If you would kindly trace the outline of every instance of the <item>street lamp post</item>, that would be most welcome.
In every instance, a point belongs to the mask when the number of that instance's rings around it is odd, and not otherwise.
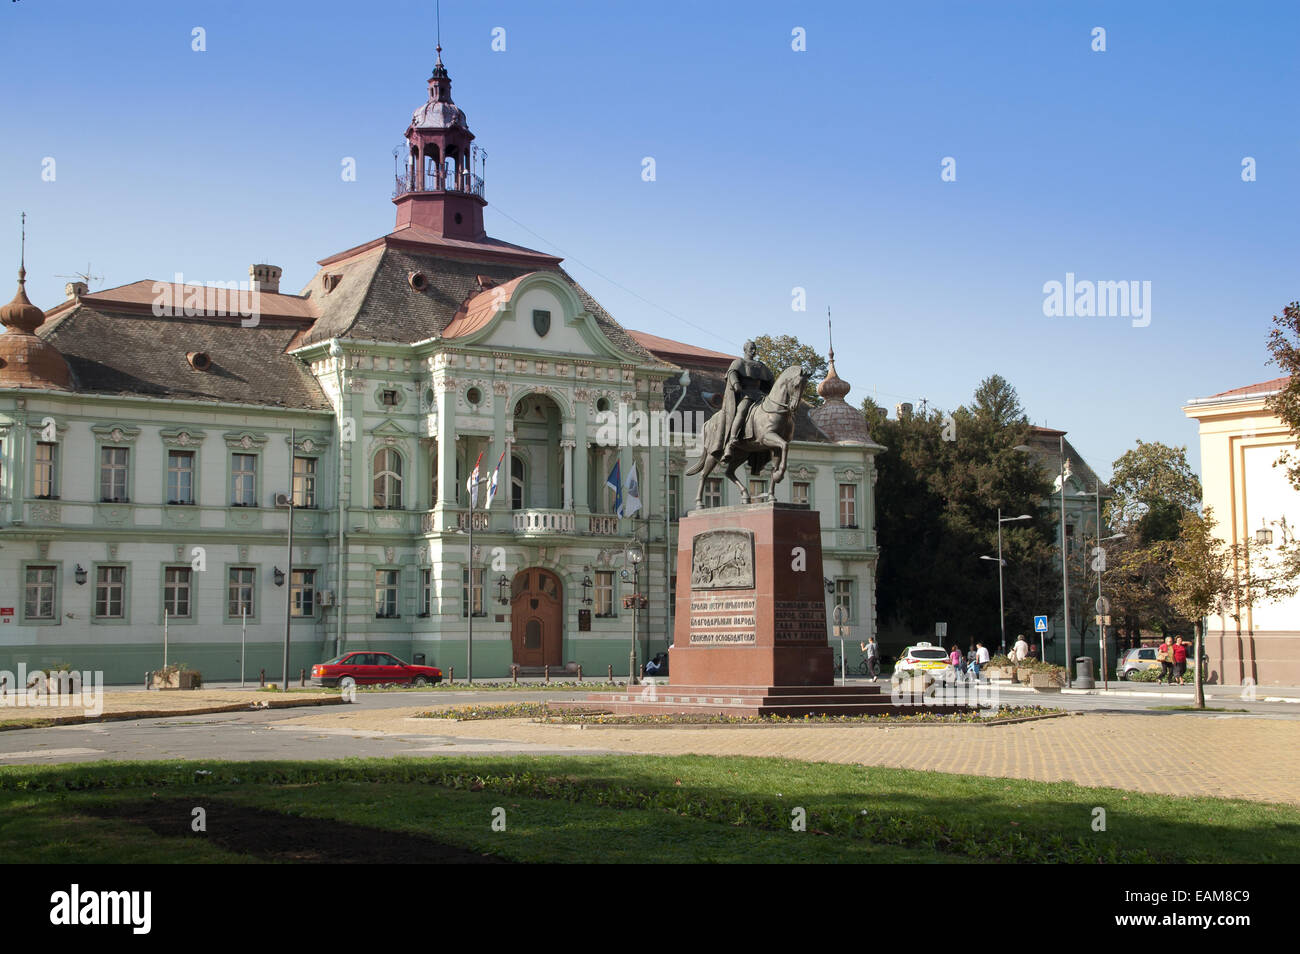
[[[1069,594],[1069,581],[1067,555],[1065,494],[1067,478],[1069,474],[1066,455],[1064,449],[1064,438],[1063,433],[1059,438],[1058,456],[1059,460],[1060,526],[1060,539],[1062,582],[1063,616],[1063,632],[1065,640],[1065,652],[1066,688],[1070,687],[1072,683],[1071,672]],[[1033,453],[1034,449],[1026,445],[1018,445],[1015,450],[1026,453]],[[1046,654],[1044,646],[1044,659]]]
[[[671,580],[673,560],[675,555],[670,545],[670,535],[671,521],[675,515],[670,512],[671,495],[670,490],[671,480],[670,465],[671,441],[664,437],[664,540],[665,630],[666,649],[670,649],[673,642],[672,626],[675,609],[671,600],[672,587]],[[681,390],[672,408],[668,413],[670,417],[677,412],[686,395],[691,378],[689,370],[682,372],[678,380]],[[678,427],[678,433],[682,435],[684,444],[684,428]],[[680,495],[676,506],[681,506]]]
[[[1006,647],[1005,618],[1003,578],[1003,568],[1005,564],[1002,549],[1002,524],[1006,523],[1032,519],[1031,515],[1025,514],[1014,517],[1003,518],[998,507],[998,553],[997,560],[999,567],[999,599],[1001,642],[1001,652],[1005,655]]]
[[[635,683],[636,667],[636,642],[638,629],[639,607],[640,600],[639,591],[639,564],[643,561],[644,554],[639,542],[634,541],[627,549],[626,556],[633,569],[633,593],[632,598],[634,615],[629,657],[629,688]]]
[[[1082,492],[1081,496],[1094,495],[1096,502],[1096,532],[1095,545],[1098,552],[1094,555],[1098,576],[1098,597],[1096,606],[1098,619],[1100,661],[1103,678],[1103,689],[1108,688],[1106,638],[1106,624],[1104,619],[1107,605],[1102,593],[1102,578],[1105,567],[1105,556],[1100,547],[1101,543],[1124,538],[1125,533],[1118,533],[1104,538],[1100,536],[1102,528],[1100,505],[1100,487],[1098,481],[1092,493]]]

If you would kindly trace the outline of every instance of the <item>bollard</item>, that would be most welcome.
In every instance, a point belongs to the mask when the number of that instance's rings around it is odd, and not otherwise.
[[[449,685],[454,684],[454,666],[450,666],[448,672],[448,679]]]
[[[643,664],[638,667],[638,676],[639,680],[644,680],[644,666]]]
[[[300,669],[300,686],[305,688],[306,682],[306,669]]]
[[[580,663],[577,668],[577,681],[582,683],[583,679],[583,669]]]
[[[545,684],[550,684],[550,673],[549,664],[544,666],[544,680]]]
[[[266,674],[264,668],[259,671],[259,683],[260,687],[265,688],[266,684]]]
[[[151,685],[151,677],[152,673],[150,671],[146,671],[144,675],[145,687],[146,691],[150,689]]]
[[[519,666],[516,664],[511,664],[511,671],[512,683],[517,685],[518,681]]]
[[[614,681],[612,668],[612,664],[608,666],[607,679],[609,683],[613,683]]]

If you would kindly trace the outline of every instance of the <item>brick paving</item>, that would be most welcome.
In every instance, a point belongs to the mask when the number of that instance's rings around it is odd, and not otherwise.
[[[767,756],[1083,784],[1170,795],[1228,797],[1300,805],[1300,721],[1172,714],[1158,716],[1104,713],[1071,716],[1014,725],[896,726],[833,726],[620,728],[537,724],[523,719],[461,722],[413,718],[427,706],[377,710],[331,709],[277,723],[375,731],[406,735],[426,734],[507,740],[628,753]]]

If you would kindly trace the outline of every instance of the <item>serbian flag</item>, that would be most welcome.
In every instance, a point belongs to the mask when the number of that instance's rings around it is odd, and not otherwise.
[[[489,479],[485,509],[490,509],[498,487],[500,471],[504,461],[505,451],[503,450],[496,466]]]
[[[615,492],[614,514],[620,516],[623,504],[623,493],[621,477],[620,462],[616,461],[604,485]]]
[[[470,503],[471,510],[476,507],[478,495],[478,486],[480,474],[480,467],[483,451],[480,451],[474,468],[467,481],[467,489],[469,493]]]

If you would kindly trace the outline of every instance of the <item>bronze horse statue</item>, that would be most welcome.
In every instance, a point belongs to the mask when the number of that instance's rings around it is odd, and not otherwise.
[[[801,366],[790,366],[780,373],[767,395],[749,411],[743,430],[732,454],[726,457],[710,452],[709,448],[725,445],[725,435],[718,432],[726,424],[723,414],[713,414],[705,424],[701,445],[701,456],[686,473],[690,475],[701,473],[696,500],[697,507],[703,505],[703,492],[706,479],[719,464],[725,464],[726,478],[738,488],[743,503],[752,502],[748,489],[736,476],[736,471],[742,463],[748,463],[751,475],[758,475],[775,454],[776,464],[772,477],[772,487],[780,482],[786,473],[788,445],[794,434],[795,416],[808,380],[808,374]]]

